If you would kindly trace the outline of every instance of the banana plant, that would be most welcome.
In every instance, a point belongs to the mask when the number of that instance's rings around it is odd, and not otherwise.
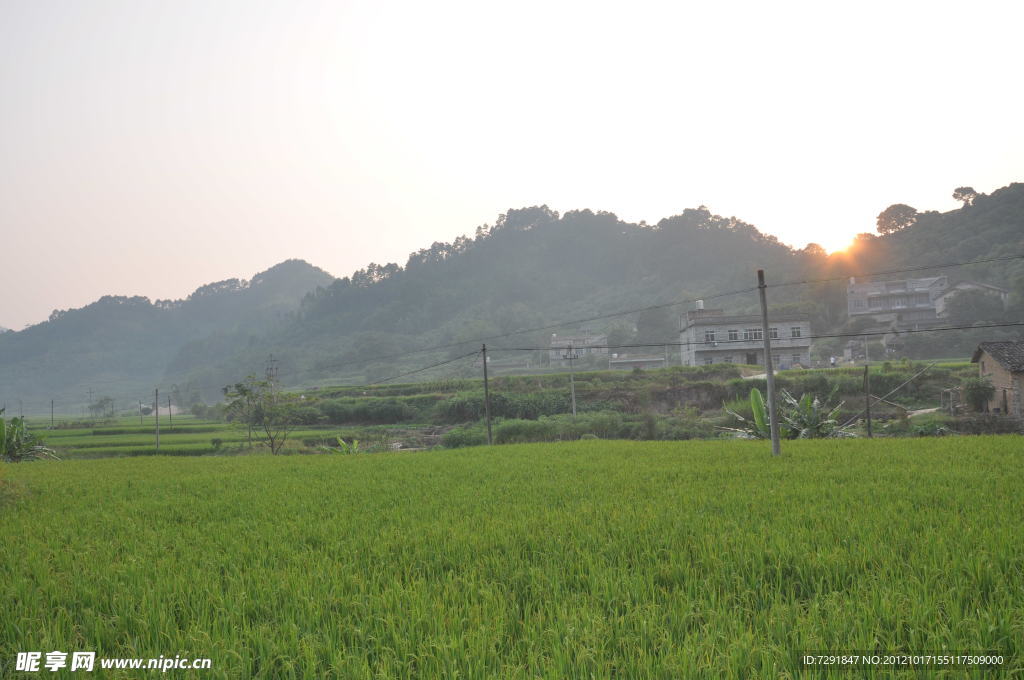
[[[22,462],[27,460],[48,458],[59,460],[52,450],[40,444],[35,436],[28,431],[23,418],[12,418],[7,422],[2,416],[4,411],[0,408],[0,460],[7,462]]]
[[[359,440],[355,439],[352,440],[351,444],[347,443],[339,436],[336,439],[338,447],[320,446],[321,449],[328,453],[337,454],[353,454],[360,453],[359,444]]]
[[[794,398],[789,392],[783,389],[779,391],[782,398],[778,415],[780,439],[850,437],[857,436],[838,427],[838,416],[842,402],[833,407],[825,405],[815,395],[805,394],[799,399]],[[757,388],[752,388],[750,395],[752,418],[748,419],[731,410],[725,409],[728,413],[738,419],[745,427],[737,428],[718,428],[733,433],[742,438],[759,439],[767,439],[771,437],[767,410],[763,396]]]

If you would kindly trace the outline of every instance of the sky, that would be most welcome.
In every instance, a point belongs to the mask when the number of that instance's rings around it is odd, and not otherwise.
[[[405,262],[410,252],[472,231],[511,208],[545,204],[558,211],[590,208],[649,223],[703,204],[717,214],[738,217],[798,248],[813,241],[835,250],[874,226],[877,213],[896,201],[924,210],[953,210],[952,190],[966,184],[985,194],[1024,177],[1024,107],[1019,40],[1024,8],[1019,2],[603,2],[359,1],[175,0],[0,0],[0,236],[5,257],[0,269],[0,326],[18,329],[45,319],[52,310],[82,306],[108,293],[179,299],[206,282],[253,275],[287,258],[302,258],[340,277],[373,262]]]

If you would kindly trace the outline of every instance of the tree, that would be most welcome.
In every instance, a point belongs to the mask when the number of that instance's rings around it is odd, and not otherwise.
[[[987,408],[988,402],[992,399],[995,394],[995,389],[990,380],[986,377],[969,377],[962,381],[961,386],[964,399],[976,412],[984,412]]]
[[[828,254],[824,247],[819,244],[814,242],[809,242],[802,251],[806,255],[818,258],[824,258],[828,256]]]
[[[300,399],[292,394],[281,392],[274,380],[260,380],[251,375],[244,381],[224,388],[224,393],[228,400],[226,411],[229,420],[245,423],[248,428],[250,444],[254,431],[270,449],[272,454],[280,453],[289,435],[300,422],[298,411]]]
[[[972,205],[978,194],[973,187],[963,186],[955,189],[953,193],[953,199],[964,202],[964,207]]]
[[[113,398],[109,396],[105,396],[88,405],[88,409],[90,413],[94,418],[109,417],[113,417],[114,413],[114,406],[115,402]]]
[[[637,331],[636,338],[641,343],[669,343],[676,342],[678,338],[678,319],[670,307],[659,307],[639,312],[636,323]]]
[[[913,224],[917,219],[918,214],[916,209],[906,204],[892,204],[877,216],[877,231],[881,234],[890,234],[901,230]]]

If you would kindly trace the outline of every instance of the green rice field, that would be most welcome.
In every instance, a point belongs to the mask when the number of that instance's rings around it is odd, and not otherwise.
[[[99,657],[210,657],[211,670],[167,672],[170,677],[235,678],[593,678],[1024,677],[1024,440],[1017,436],[785,442],[783,457],[772,459],[763,443],[736,441],[644,442],[598,441],[354,455],[151,456],[13,464],[0,466],[0,677],[37,677],[13,670],[16,651],[95,651]],[[998,668],[929,668],[914,674],[882,668],[802,668],[802,654],[853,653],[996,654],[1005,660]],[[42,672],[43,677],[155,677],[155,671]]]

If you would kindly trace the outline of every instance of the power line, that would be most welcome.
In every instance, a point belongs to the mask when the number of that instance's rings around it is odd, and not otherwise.
[[[411,351],[360,359],[356,359],[328,364],[320,364],[317,368],[321,369],[341,367],[403,357],[465,345],[472,343],[481,343],[510,336],[555,329],[610,318],[647,311],[693,303],[699,300],[707,300],[753,292],[757,290],[757,286],[753,287],[684,300],[619,311],[612,313],[578,319],[564,321],[543,326],[516,330],[494,335],[459,341]]]
[[[830,282],[848,279],[852,277],[863,278],[915,272],[933,269],[940,269],[977,264],[1024,259],[1024,255],[1014,255],[1010,256],[1003,256],[963,262],[928,265],[896,270],[892,270],[861,274],[853,274],[817,279],[811,279],[770,284],[768,288]]]
[[[399,374],[373,382],[367,383],[362,386],[372,386],[381,384],[399,378],[411,375],[456,362],[471,356],[479,354],[479,351],[474,351],[455,358],[433,364],[417,369]]]

